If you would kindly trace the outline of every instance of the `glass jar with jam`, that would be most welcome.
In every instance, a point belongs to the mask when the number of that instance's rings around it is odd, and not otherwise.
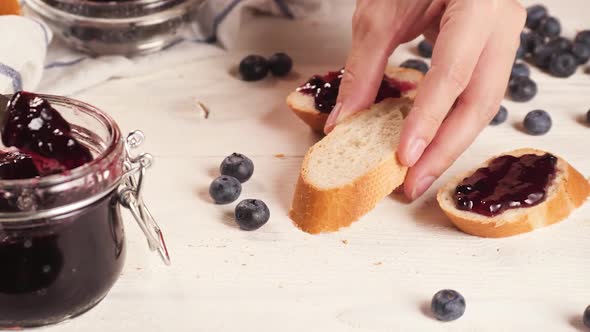
[[[43,176],[27,176],[39,169],[39,161],[27,163],[28,156],[19,156],[17,152],[5,152],[0,161],[0,178],[0,329],[42,326],[59,322],[77,316],[92,308],[105,297],[120,275],[125,259],[125,234],[120,209],[121,205],[130,210],[147,238],[150,249],[157,251],[167,265],[170,261],[161,231],[141,199],[142,178],[151,162],[150,154],[132,155],[132,150],[142,143],[142,132],[133,132],[124,139],[117,125],[111,117],[93,106],[68,98],[40,95],[39,100],[47,101],[71,125],[71,134],[91,155],[87,162],[77,167]],[[3,141],[9,136],[4,126]],[[44,120],[52,116],[42,113]],[[5,163],[15,163],[12,168]],[[67,142],[70,148],[74,142]],[[52,152],[57,145],[51,145]],[[37,103],[34,99],[27,102]]]
[[[192,19],[203,0],[26,0],[25,9],[45,21],[56,35],[70,46],[81,51],[95,55],[124,55],[128,56],[158,51],[176,42],[185,35],[190,33],[187,22]]]

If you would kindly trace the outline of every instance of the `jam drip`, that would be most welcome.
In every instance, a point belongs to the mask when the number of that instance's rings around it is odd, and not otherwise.
[[[304,94],[310,95],[314,97],[316,109],[323,113],[330,113],[335,106],[344,70],[330,72],[324,76],[316,75],[309,79],[305,84],[298,88],[298,91]],[[384,76],[380,85],[375,101],[377,103],[387,98],[401,98],[401,93],[414,88],[414,84],[407,82],[398,82],[395,80]]]
[[[8,106],[8,114],[2,127],[2,141],[5,146],[18,148],[20,152],[29,155],[42,176],[59,173],[75,168],[92,161],[93,157],[90,151],[72,136],[71,128],[67,121],[45,100],[39,96],[28,92],[18,92],[12,98]]]
[[[456,207],[461,210],[474,212],[489,217],[495,216],[509,209],[534,206],[545,200],[549,183],[555,177],[557,158],[550,154],[539,155],[528,154],[518,157],[506,155],[495,159],[486,167],[478,169],[474,174],[466,178],[456,187],[455,196]]]

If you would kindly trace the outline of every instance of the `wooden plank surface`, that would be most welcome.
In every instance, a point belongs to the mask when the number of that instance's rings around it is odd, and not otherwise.
[[[338,233],[314,236],[302,233],[291,224],[287,213],[303,153],[318,139],[286,109],[283,98],[309,75],[340,67],[349,45],[351,1],[335,1],[329,19],[289,23],[271,19],[255,22],[225,56],[197,61],[142,77],[114,80],[75,96],[108,110],[125,130],[142,129],[148,137],[144,149],[154,154],[156,162],[149,171],[144,195],[152,211],[165,230],[174,263],[169,267],[163,266],[155,255],[149,255],[144,239],[127,214],[128,258],[123,275],[105,300],[93,310],[69,323],[46,329],[51,331],[472,331],[583,331],[579,317],[590,300],[590,207],[583,207],[564,223],[526,235],[503,239],[481,239],[463,234],[452,227],[434,203],[434,190],[450,177],[476,165],[493,154],[520,147],[543,148],[564,157],[585,174],[590,174],[588,143],[590,128],[581,121],[590,106],[590,75],[581,73],[567,80],[551,78],[535,69],[532,76],[539,84],[539,95],[526,105],[505,101],[510,117],[505,125],[486,129],[472,146],[423,198],[411,204],[395,195],[382,201],[376,209],[353,226]],[[242,198],[261,198],[270,206],[272,218],[267,225],[255,232],[242,232],[233,224],[232,206],[214,206],[207,197],[207,188],[224,156],[235,151],[252,157],[256,167],[253,179],[245,184]],[[235,79],[232,69],[243,55],[259,49],[268,52],[285,49],[295,57],[296,73],[286,79],[269,79],[254,84]],[[425,315],[431,296],[441,288],[454,288],[465,295],[468,309],[463,319],[443,325]],[[590,28],[590,6],[586,0],[546,1],[551,11],[561,18],[568,36],[578,29]],[[539,107],[550,112],[555,126],[547,136],[531,137],[516,129],[526,113]],[[397,51],[391,60],[392,64],[414,55],[415,41]],[[212,110],[209,119],[203,119],[194,104],[199,99]]]

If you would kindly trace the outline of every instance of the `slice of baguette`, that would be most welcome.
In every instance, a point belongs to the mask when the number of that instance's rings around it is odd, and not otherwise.
[[[333,131],[309,149],[304,159],[292,203],[290,217],[301,230],[313,234],[334,231],[349,225],[374,208],[379,201],[388,195],[404,181],[407,169],[398,162],[396,152],[404,116],[410,109],[413,103],[407,98],[388,98],[373,106],[368,110],[356,114],[337,126]]]
[[[314,98],[311,96],[294,90],[287,98],[287,103],[291,110],[313,130],[320,133],[323,133],[325,124],[330,113],[320,113],[315,107]],[[389,66],[385,72],[385,76],[402,84],[413,86],[414,87],[403,92],[402,97],[413,99],[416,95],[417,87],[423,76],[421,72],[413,69]]]
[[[21,11],[20,6],[18,2],[18,0],[0,0],[0,15],[20,15]]]
[[[454,192],[457,185],[466,177],[472,174],[473,170],[451,181],[439,190],[437,196],[438,203],[444,212],[459,229],[466,233],[477,236],[494,238],[511,236],[527,232],[559,222],[566,218],[576,208],[583,204],[590,193],[590,185],[587,179],[563,159],[558,157],[555,176],[547,189],[547,197],[543,202],[534,206],[506,210],[502,213],[493,217],[487,217],[473,212],[458,210],[455,205]],[[547,152],[533,149],[520,149],[503,154],[507,155],[520,156],[526,154],[542,155]],[[485,162],[481,167],[489,164],[495,157]]]

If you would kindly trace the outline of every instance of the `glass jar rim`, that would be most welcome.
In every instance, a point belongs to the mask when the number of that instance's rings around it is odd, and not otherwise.
[[[127,25],[132,23],[144,25],[148,24],[155,24],[159,22],[164,22],[175,17],[182,16],[188,9],[205,0],[130,0],[122,2],[111,1],[107,2],[87,0],[50,0],[56,2],[60,6],[54,6],[46,0],[27,0],[26,5],[44,17],[49,17],[68,22],[73,21],[99,25],[107,27],[118,25]],[[105,11],[102,15],[95,16],[91,15],[85,15],[80,12],[68,10],[67,8],[75,8],[81,7],[88,11]],[[132,12],[135,14],[122,16],[118,15],[113,16],[111,10]]]
[[[90,162],[81,166],[65,172],[37,178],[28,179],[0,180],[3,189],[54,186],[69,182],[85,176],[99,168],[101,164],[118,150],[123,148],[123,141],[121,138],[121,132],[115,120],[109,115],[98,108],[87,103],[67,97],[41,94],[37,95],[46,100],[53,105],[61,105],[69,107],[74,107],[77,111],[90,116],[104,125],[109,134],[109,139],[106,143],[106,148],[102,151]]]

